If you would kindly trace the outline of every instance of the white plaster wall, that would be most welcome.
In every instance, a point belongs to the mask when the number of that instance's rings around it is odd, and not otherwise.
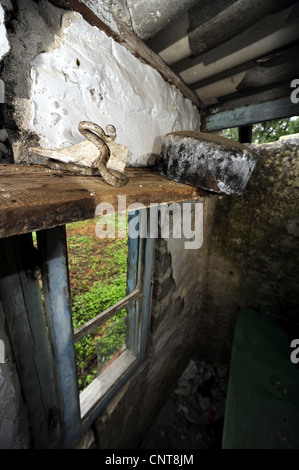
[[[90,25],[77,13],[67,14],[63,23],[63,30],[48,52],[37,55],[31,63],[31,75],[32,81],[30,94],[31,118],[27,124],[28,130],[35,132],[40,138],[40,144],[45,148],[64,148],[84,139],[77,130],[80,120],[94,121],[103,127],[111,123],[117,128],[117,142],[127,146],[131,155],[131,160],[134,165],[141,158],[146,160],[150,155],[160,153],[162,138],[166,133],[178,130],[198,130],[200,123],[199,114],[190,101],[184,98],[179,90],[165,82],[158,72],[151,67],[142,63],[123,47],[110,38],[105,33]],[[32,34],[34,38],[34,24]]]
[[[3,58],[9,51],[10,48],[9,43],[7,38],[6,29],[4,22],[4,11],[2,6],[0,3],[0,63]],[[4,103],[5,99],[4,94],[5,94],[4,83],[0,77],[0,104]]]
[[[9,49],[9,44],[6,33],[6,29],[4,23],[4,11],[2,6],[0,3],[0,62],[4,56],[8,53]]]

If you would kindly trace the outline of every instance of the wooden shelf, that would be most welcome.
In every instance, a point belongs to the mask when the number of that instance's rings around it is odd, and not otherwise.
[[[188,186],[170,181],[150,169],[125,169],[131,181],[124,187],[118,188],[110,186],[99,177],[77,175],[73,173],[63,173],[40,166],[10,165],[1,164],[0,169],[0,238],[53,227],[76,221],[95,217],[95,210],[97,205],[102,202],[112,203],[116,212],[118,205],[118,195],[126,195],[127,208],[133,202],[141,203],[148,207],[152,202],[157,204],[188,200],[210,194]]]

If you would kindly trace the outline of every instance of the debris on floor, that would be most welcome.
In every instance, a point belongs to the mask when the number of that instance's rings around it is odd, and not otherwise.
[[[211,364],[202,359],[192,358],[177,383],[175,388],[158,414],[139,447],[145,449],[198,449],[221,448],[223,426],[228,376],[228,366],[220,364]]]

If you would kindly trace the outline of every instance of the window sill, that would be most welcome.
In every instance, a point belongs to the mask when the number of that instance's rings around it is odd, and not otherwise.
[[[193,199],[200,196],[207,195],[206,191],[197,190],[193,187],[171,181],[161,176],[152,169],[146,168],[139,169],[127,168],[126,172],[130,180],[126,186],[118,188],[110,186],[99,177],[77,175],[70,173],[64,173],[40,166],[10,165],[0,164],[0,238],[51,228],[71,222],[95,217],[95,210],[98,204],[103,202],[112,204],[117,211],[119,195],[126,196],[126,206],[136,202],[144,204],[147,208],[151,203],[157,204],[168,203]]]
[[[113,391],[114,392],[137,363],[139,359],[129,350],[127,349],[118,357],[98,376],[97,376],[87,388],[80,393],[80,401],[81,419],[84,425],[85,423],[93,420],[93,411],[99,412],[99,405],[102,401],[102,409],[106,404],[106,402],[109,398],[109,392]]]

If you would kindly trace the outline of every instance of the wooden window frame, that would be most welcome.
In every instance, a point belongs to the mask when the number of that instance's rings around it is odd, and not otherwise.
[[[66,236],[65,225],[37,233],[38,248],[42,256],[42,274],[44,297],[48,326],[49,337],[55,365],[54,370],[58,395],[59,407],[62,416],[64,445],[69,448],[91,424],[138,366],[144,357],[148,323],[148,316],[151,292],[152,261],[154,240],[149,237],[143,239],[139,237],[135,239],[129,238],[128,247],[128,261],[127,296],[119,302],[103,312],[79,329],[73,331],[71,305],[69,287]],[[130,325],[131,330],[134,329],[135,346],[125,350],[111,365],[92,381],[85,390],[79,393],[78,388],[74,345],[94,328],[120,311],[125,306],[134,300],[140,304],[132,318],[139,317],[136,325]]]

